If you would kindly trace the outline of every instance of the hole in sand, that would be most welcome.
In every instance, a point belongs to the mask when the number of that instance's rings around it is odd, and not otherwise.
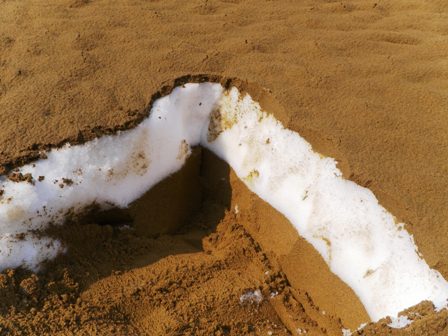
[[[448,284],[438,272],[431,269],[418,254],[412,238],[379,203],[371,191],[343,178],[333,159],[322,157],[298,134],[285,128],[247,95],[241,95],[236,88],[225,90],[219,83],[185,84],[154,103],[150,116],[134,129],[112,136],[106,136],[78,146],[69,146],[49,152],[47,158],[18,169],[15,176],[28,176],[24,181],[1,178],[0,268],[23,266],[36,269],[42,261],[53,258],[65,249],[61,241],[36,234],[52,224],[58,224],[85,213],[86,206],[96,205],[87,217],[97,222],[110,223],[133,222],[134,229],[143,235],[162,234],[176,229],[187,221],[194,222],[209,212],[217,217],[210,222],[219,222],[231,209],[235,216],[245,216],[246,225],[264,248],[276,253],[292,284],[305,282],[307,292],[319,287],[329,291],[315,291],[316,300],[345,319],[358,320],[365,315],[353,291],[373,321],[397,313],[424,300],[431,300],[440,308],[446,304]],[[198,144],[214,153],[233,168],[235,180],[219,177],[218,172],[229,170],[214,165],[209,152],[199,149]],[[213,195],[219,195],[221,208],[204,211]],[[340,294],[327,295],[335,287]],[[293,273],[302,272],[296,281]],[[294,227],[304,239],[300,238],[292,229]],[[348,286],[342,284],[337,277],[343,280]],[[344,296],[347,304],[341,305]]]
[[[322,326],[329,330],[341,330],[344,326],[353,328],[369,319],[366,311],[353,291],[331,272],[318,252],[305,240],[296,234],[296,230],[284,216],[249,190],[227,163],[205,148],[198,146],[193,149],[191,154],[181,169],[157,184],[125,209],[114,208],[104,211],[91,211],[67,226],[53,228],[46,232],[65,242],[69,251],[55,262],[48,263],[48,268],[59,268],[63,265],[73,269],[70,273],[76,273],[77,263],[74,267],[69,260],[79,258],[80,254],[94,254],[98,244],[98,231],[112,231],[117,237],[103,247],[106,251],[90,266],[89,271],[96,270],[100,278],[107,276],[113,270],[127,271],[154,263],[166,256],[167,248],[160,248],[152,252],[150,257],[135,258],[135,250],[139,249],[138,244],[133,252],[123,253],[119,259],[111,262],[110,251],[118,247],[123,237],[131,235],[130,245],[135,242],[136,237],[148,237],[141,240],[150,241],[156,236],[169,246],[169,255],[219,250],[226,244],[230,250],[237,249],[232,243],[240,244],[247,254],[252,248],[257,252],[260,264],[256,272],[263,280],[241,292],[239,298],[241,306],[250,309],[268,304],[280,318],[280,322],[288,326],[288,330],[319,330]],[[302,302],[306,307],[305,311],[294,311],[287,307]],[[234,257],[242,258],[241,251],[234,251]],[[86,280],[83,286],[88,287],[93,283]],[[319,320],[319,327],[312,324]],[[100,228],[90,223],[99,223]],[[326,316],[321,312],[331,312]]]

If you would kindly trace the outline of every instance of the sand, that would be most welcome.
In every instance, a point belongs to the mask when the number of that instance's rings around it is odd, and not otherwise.
[[[0,8],[0,163],[4,174],[20,164],[40,157],[41,151],[67,142],[78,143],[136,125],[147,115],[152,100],[177,83],[174,79],[197,80],[196,74],[208,74],[212,80],[239,79],[235,81],[288,127],[301,133],[320,153],[337,158],[345,177],[371,189],[387,209],[406,223],[427,263],[448,278],[448,212],[445,193],[448,188],[448,134],[447,53],[448,16],[441,1],[353,1],[349,2],[307,1],[180,1],[77,1],[1,1]],[[230,172],[222,168],[229,183],[227,200],[207,201],[215,193],[206,191],[195,203],[200,211],[187,216],[183,228],[154,237],[144,224],[129,230],[103,219],[90,218],[53,233],[70,241],[68,254],[49,264],[43,273],[33,274],[20,270],[2,272],[0,286],[0,331],[5,334],[194,334],[293,334],[303,327],[310,334],[339,335],[342,327],[354,329],[368,317],[352,291],[331,274],[315,251],[295,233],[284,219],[238,184]],[[390,330],[385,320],[365,328],[363,334],[448,334],[445,311],[435,315],[424,303],[419,311],[423,316],[406,330]],[[240,295],[258,289],[267,297],[271,289],[279,292],[278,299],[239,303]],[[204,189],[213,178],[207,172],[220,170],[216,168],[201,169]],[[232,210],[237,203],[241,209],[237,216]]]

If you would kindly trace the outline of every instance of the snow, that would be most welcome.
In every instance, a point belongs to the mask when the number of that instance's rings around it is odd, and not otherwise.
[[[249,291],[240,296],[240,298],[239,299],[241,304],[246,303],[251,303],[260,304],[263,300],[263,296],[260,290],[258,288],[257,290],[251,291]]]
[[[111,136],[105,136],[82,145],[69,146],[50,151],[47,158],[19,168],[21,174],[31,173],[35,179],[34,184],[23,182],[17,183],[0,176],[0,187],[4,192],[0,199],[0,269],[23,266],[36,270],[41,262],[64,251],[63,243],[47,237],[37,237],[31,230],[44,230],[50,223],[62,225],[67,213],[78,213],[93,202],[104,208],[114,206],[124,208],[157,183],[181,168],[191,152],[191,146],[201,145],[209,149],[228,163],[247,187],[288,218],[299,234],[315,247],[327,263],[330,269],[354,290],[374,321],[386,316],[396,316],[402,310],[425,300],[431,300],[438,308],[446,304],[448,296],[448,284],[439,272],[430,268],[420,256],[412,237],[378,201],[371,191],[343,178],[334,159],[320,156],[298,133],[284,128],[272,115],[267,115],[249,95],[241,96],[236,87],[226,92],[220,84],[202,83],[178,87],[169,95],[159,99],[154,103],[150,115],[136,128]],[[37,176],[45,176],[44,181],[38,181]]]
[[[351,330],[350,329],[346,329],[344,328],[340,331],[342,332],[342,336],[351,336],[352,334]]]
[[[410,325],[413,321],[408,319],[408,317],[403,315],[404,316],[392,317],[391,319],[391,323],[388,324],[388,326],[395,329],[399,329],[404,328]]]

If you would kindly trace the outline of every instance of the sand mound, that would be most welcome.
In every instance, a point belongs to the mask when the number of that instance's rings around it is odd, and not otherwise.
[[[0,331],[5,334],[18,335],[26,334],[55,335],[71,333],[108,335],[112,334],[173,335],[264,335],[272,333],[276,335],[339,335],[350,325],[353,329],[368,318],[356,295],[334,275],[330,272],[319,254],[304,240],[300,238],[287,220],[247,188],[225,163],[206,150],[197,150],[183,169],[158,185],[139,200],[141,207],[151,208],[155,199],[168,201],[175,197],[180,180],[200,176],[188,191],[201,195],[198,210],[186,218],[181,228],[175,231],[173,216],[160,217],[172,226],[171,233],[152,238],[155,229],[148,225],[129,226],[118,221],[109,226],[102,213],[89,219],[46,230],[48,234],[68,243],[68,252],[45,265],[45,272],[38,274],[23,270],[8,270],[2,273],[0,292]],[[384,333],[399,335],[422,331],[436,334],[446,329],[446,310],[434,315],[431,305],[423,305],[406,313],[416,322],[406,329],[392,329],[388,319],[366,326],[359,335],[373,335]],[[172,213],[183,208],[174,206]]]
[[[40,156],[40,151],[67,142],[83,142],[98,136],[137,125],[148,112],[149,93],[158,91],[162,82],[189,73],[215,73],[225,76],[243,78],[270,88],[281,107],[263,94],[253,96],[289,128],[299,131],[319,151],[338,160],[345,176],[373,190],[383,205],[407,225],[428,264],[448,276],[446,249],[447,211],[444,195],[448,187],[446,164],[447,133],[445,76],[447,18],[442,4],[419,1],[399,1],[392,4],[371,1],[329,2],[265,1],[172,1],[139,1],[112,3],[106,1],[0,2],[0,101],[0,160],[4,171]],[[158,333],[198,334],[262,332],[288,330],[293,333],[297,325],[283,317],[291,315],[304,320],[300,326],[317,333],[339,333],[342,327],[357,328],[356,323],[365,321],[363,310],[354,299],[353,310],[338,311],[338,300],[347,296],[337,280],[326,280],[330,286],[321,286],[302,255],[307,249],[305,242],[292,242],[288,235],[280,235],[274,246],[290,246],[270,254],[269,231],[257,221],[245,220],[232,232],[236,220],[224,216],[216,232],[217,245],[200,245],[198,238],[188,237],[193,233],[149,239],[125,230],[96,225],[93,220],[75,224],[73,233],[72,258],[57,260],[45,274],[32,275],[24,271],[4,272],[2,278],[2,324],[4,333],[50,333],[73,331],[110,334],[113,327],[117,335],[153,328]],[[266,288],[260,284],[268,267],[258,261],[259,253],[245,252],[245,237],[241,232],[247,232],[266,255],[278,279],[286,279],[285,299],[280,307],[264,299],[260,304],[239,305],[240,296],[258,290],[266,297]],[[365,328],[364,333],[442,334],[446,327],[446,312],[426,314],[430,309],[423,304],[418,320],[405,330],[390,330],[387,320]],[[172,316],[174,297],[154,294],[136,274],[140,271],[161,284],[161,293],[179,290],[179,310]],[[167,285],[178,266],[185,279],[197,278],[209,283],[210,292],[196,291],[187,280],[181,285]],[[216,280],[215,262],[223,273],[228,285]],[[204,298],[205,305],[187,306],[193,298]],[[132,301],[131,288],[140,288],[138,300]],[[158,320],[168,321],[166,326],[150,324]],[[98,240],[108,248],[98,251]],[[339,288],[331,294],[321,288],[330,288]],[[197,229],[197,219],[191,219],[191,226]],[[229,301],[237,311],[229,313]],[[208,321],[194,322],[203,316]]]
[[[188,191],[201,191],[200,211],[193,214],[182,229],[173,235],[163,235],[156,239],[146,237],[143,227],[132,228],[120,225],[74,224],[50,229],[48,233],[68,243],[68,253],[47,264],[45,273],[39,275],[21,270],[4,272],[1,289],[3,318],[0,323],[2,330],[17,334],[23,333],[52,334],[72,332],[78,333],[171,335],[190,334],[266,334],[270,332],[287,335],[295,329],[317,335],[323,333],[338,334],[343,326],[338,319],[320,310],[307,292],[292,287],[281,267],[281,262],[270,248],[265,249],[250,232],[260,236],[260,230],[274,230],[283,235],[287,234],[280,225],[274,228],[270,224],[274,214],[283,225],[289,222],[249,191],[229,169],[227,165],[208,152],[197,151],[185,168],[157,186],[153,190],[166,190],[164,201],[169,202],[176,193],[179,179],[195,176],[189,170],[198,163],[198,157],[202,156],[200,182]],[[286,251],[292,248],[291,243],[279,245],[268,238],[265,243]],[[361,307],[349,289],[341,286],[357,307]],[[146,195],[145,205],[152,206],[152,191]],[[236,201],[241,208],[235,213]],[[260,207],[255,213],[249,208]],[[149,233],[155,229],[146,225]],[[313,251],[315,259],[321,257]],[[328,270],[326,276],[334,277]],[[289,233],[296,235],[291,227]],[[289,241],[278,237],[278,241]],[[327,301],[334,302],[332,296]]]

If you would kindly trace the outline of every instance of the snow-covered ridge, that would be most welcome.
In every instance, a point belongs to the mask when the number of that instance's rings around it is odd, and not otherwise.
[[[265,113],[249,95],[241,96],[236,88],[226,91],[217,83],[186,84],[177,88],[169,95],[155,101],[149,116],[135,128],[112,136],[105,136],[81,145],[63,147],[49,152],[48,158],[19,168],[21,174],[32,174],[35,183],[15,182],[0,176],[0,189],[4,190],[0,198],[0,269],[22,266],[36,269],[43,260],[51,258],[63,250],[61,242],[34,236],[31,230],[43,230],[50,222],[62,224],[67,212],[76,213],[94,202],[105,207],[110,206],[125,207],[167,176],[181,169],[193,146],[201,145],[209,149],[227,162],[250,189],[287,217],[301,235],[317,249],[334,273],[350,286],[361,300],[373,321],[388,315],[396,316],[398,312],[424,300],[432,300],[439,308],[446,304],[448,296],[448,284],[438,272],[431,269],[419,255],[411,235],[380,205],[371,191],[343,178],[334,159],[321,157],[298,133],[284,128],[274,117]]]

